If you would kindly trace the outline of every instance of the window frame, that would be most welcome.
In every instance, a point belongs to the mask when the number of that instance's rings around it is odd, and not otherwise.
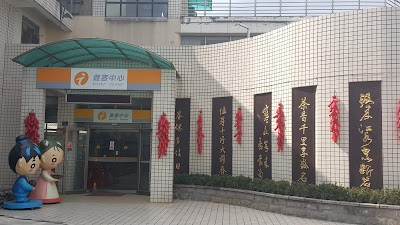
[[[40,44],[40,26],[35,23],[26,17],[24,16],[22,16],[21,31],[21,44],[36,44]],[[31,35],[29,42],[28,40],[27,42],[24,38],[26,34],[24,31],[24,25],[26,25],[29,29],[30,27],[33,31],[37,31],[37,43],[35,43],[35,42],[32,37],[35,35]]]
[[[216,44],[234,41],[243,39],[247,38],[247,36],[231,35],[215,35],[210,34],[206,35],[200,35],[202,36],[196,35],[181,35],[181,46],[202,46]],[[198,45],[194,44],[183,44],[183,39],[190,38],[194,38],[194,37],[198,38],[198,40],[202,39],[203,44]],[[210,44],[210,40],[214,38],[219,38],[217,37],[228,38],[229,40],[222,42],[214,43]],[[259,35],[257,32],[256,34],[252,34],[251,37],[253,37]]]
[[[120,17],[124,18],[124,17],[145,18],[168,18],[168,5],[169,1],[167,0],[150,0],[146,1],[140,0],[135,0],[131,2],[129,0],[129,2],[125,0],[114,1],[110,0],[106,0],[105,3],[105,17]],[[124,4],[126,8],[127,5],[136,5],[136,10],[135,15],[137,16],[124,16],[122,15],[122,11]],[[154,6],[157,5],[165,5],[167,6],[166,15],[162,16],[154,16]],[[151,15],[149,16],[139,16],[139,5],[150,5],[151,7],[150,12],[151,10]],[[119,15],[111,16],[107,16],[107,11],[108,5],[119,5]]]
[[[69,13],[74,16],[92,16],[93,14],[93,1],[91,0],[57,0],[60,4],[61,5],[66,8]]]

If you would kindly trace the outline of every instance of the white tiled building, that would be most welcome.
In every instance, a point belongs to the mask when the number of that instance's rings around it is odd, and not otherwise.
[[[296,10],[290,11],[281,4],[277,13],[264,13],[251,8],[239,17],[232,11],[219,11],[218,1],[210,8],[179,0],[154,0],[149,2],[96,0],[62,1],[66,8],[62,8],[57,1],[10,1],[0,0],[0,56],[4,63],[0,63],[0,164],[1,188],[9,188],[16,177],[8,167],[7,157],[16,136],[24,132],[24,119],[33,109],[40,120],[40,136],[61,140],[65,146],[65,160],[62,167],[56,170],[65,173],[59,189],[65,193],[95,188],[149,193],[153,202],[171,202],[173,189],[175,124],[175,98],[190,98],[190,114],[189,173],[211,174],[213,141],[212,129],[213,97],[232,97],[232,131],[237,108],[241,106],[243,113],[243,139],[240,145],[232,138],[232,175],[254,177],[255,169],[254,146],[254,94],[272,93],[271,116],[272,128],[276,126],[274,116],[279,102],[283,103],[286,123],[284,150],[277,153],[277,133],[272,129],[271,155],[271,179],[293,181],[292,100],[292,88],[316,86],[315,99],[315,184],[334,183],[348,187],[352,186],[350,180],[350,151],[361,151],[350,147],[350,107],[349,82],[381,81],[381,135],[374,136],[374,140],[382,140],[381,149],[376,149],[374,154],[381,155],[382,161],[375,169],[376,174],[381,169],[381,188],[398,188],[400,184],[400,160],[397,122],[400,81],[397,77],[399,48],[400,10],[382,1],[372,5],[361,4],[346,8],[325,5],[315,10],[310,6],[295,6]],[[98,70],[115,69],[160,70],[159,88],[122,90],[80,90],[69,87],[63,88],[37,88],[39,73],[37,67],[93,68]],[[87,110],[99,111],[115,110],[119,113],[138,110],[143,113],[150,112],[138,122],[134,115],[131,122],[102,123],[94,118],[85,117]],[[103,104],[67,103],[66,94],[91,96],[95,95],[126,96],[133,102],[123,105],[102,101]],[[169,142],[166,156],[158,158],[157,122],[164,111],[170,123]],[[340,101],[340,137],[338,143],[331,141],[329,109],[328,105],[335,93]],[[197,117],[202,108],[204,140],[202,154],[198,154],[196,138]],[[124,49],[115,45],[123,42],[146,55],[151,55],[146,61],[133,59]],[[103,44],[114,53],[109,55],[78,42],[84,38]],[[42,53],[35,58],[30,56],[16,63],[11,60],[32,49]],[[70,38],[78,47],[62,48]],[[82,56],[81,50],[94,58]],[[138,77],[146,77],[145,73],[138,72]],[[70,54],[64,61],[58,58]],[[154,53],[163,58],[160,63]],[[246,38],[248,29],[251,38]],[[56,53],[49,53],[51,47]],[[23,64],[24,60],[32,63]]]

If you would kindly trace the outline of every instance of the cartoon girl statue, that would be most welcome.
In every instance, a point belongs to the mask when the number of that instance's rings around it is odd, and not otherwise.
[[[3,207],[6,209],[24,209],[35,208],[39,207],[43,204],[42,201],[28,199],[27,197],[30,191],[35,190],[35,187],[29,184],[27,176],[35,174],[41,163],[41,154],[39,149],[37,145],[32,142],[24,135],[21,135],[16,138],[16,144],[11,150],[9,154],[9,165],[12,171],[19,175],[20,175],[14,184],[12,190],[15,197],[15,201],[8,201],[4,203]]]
[[[41,200],[44,204],[52,203],[56,203],[61,202],[61,198],[59,195],[56,184],[58,180],[56,176],[53,171],[62,161],[64,152],[59,142],[55,142],[47,140],[42,140],[39,144],[41,155],[41,162],[40,166],[42,170],[41,174],[36,182],[35,190],[31,191],[29,197],[32,199]]]

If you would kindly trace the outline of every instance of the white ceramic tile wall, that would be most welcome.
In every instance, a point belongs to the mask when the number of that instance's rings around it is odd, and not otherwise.
[[[252,158],[253,150],[252,122],[253,94],[272,92],[273,100],[273,115],[279,102],[283,102],[286,121],[285,144],[283,152],[278,153],[276,145],[276,132],[273,133],[272,174],[274,180],[291,180],[291,88],[306,86],[317,85],[316,104],[316,183],[326,182],[349,186],[348,82],[382,80],[383,118],[383,158],[384,188],[400,187],[400,159],[398,151],[399,141],[397,137],[396,116],[398,84],[396,73],[399,67],[397,56],[399,49],[398,32],[400,21],[400,12],[398,8],[381,8],[335,14],[300,21],[251,39],[200,47],[146,47],[172,61],[176,67],[181,77],[178,81],[178,97],[191,97],[191,124],[190,172],[210,174],[211,162],[211,101],[213,97],[234,96],[234,114],[239,105],[243,107],[243,121],[244,133],[242,146],[233,143],[233,175],[252,176],[253,166]],[[334,144],[330,138],[328,105],[334,92],[340,98],[340,136],[338,144]],[[199,108],[203,109],[204,150],[202,155],[197,154],[196,139],[196,121]]]
[[[174,163],[173,151],[174,151],[175,118],[176,79],[175,71],[169,70],[162,70],[161,86],[161,90],[153,92],[152,124],[152,146],[150,170],[151,174],[150,179],[150,202],[172,202]],[[162,113],[165,113],[167,118],[170,123],[169,136],[170,141],[167,150],[167,155],[160,158],[158,158],[158,147],[159,141],[156,134],[158,130],[158,122]]]
[[[28,116],[30,112],[34,111],[39,122],[39,136],[40,136],[39,140],[43,139],[44,135],[45,108],[46,100],[46,91],[42,89],[36,89],[36,68],[23,68],[22,87],[22,93],[21,97],[20,110],[19,125],[18,134],[24,134],[26,127],[25,129],[24,119]],[[37,170],[35,176],[31,176],[30,179],[35,179],[40,175],[40,170]]]
[[[105,7],[106,3],[105,5],[106,0],[93,0],[92,3],[92,8],[93,16],[105,17]]]
[[[9,188],[15,180],[16,176],[11,170],[8,165],[8,153],[15,144],[15,138],[21,134],[21,125],[23,124],[23,120],[21,120],[21,115],[22,93],[24,72],[23,67],[11,61],[12,58],[30,49],[37,45],[26,45],[22,46],[17,44],[7,44],[3,41],[0,47],[4,63],[0,64],[2,69],[1,74],[3,87],[2,88],[2,100],[0,110],[1,110],[0,119],[0,150],[0,175],[2,178],[0,182],[0,188]],[[1,17],[5,14],[0,13]],[[0,8],[2,10],[2,3]],[[5,34],[3,31],[1,35]],[[0,20],[2,22],[4,18]]]
[[[14,105],[12,100],[15,96],[10,88],[9,83],[10,78],[14,76],[10,75],[4,75],[7,70],[7,62],[5,61],[0,63],[0,124],[1,122],[0,131],[0,140],[9,138],[8,130],[14,130],[13,124],[8,121],[8,115],[9,109],[2,106],[9,105]],[[0,32],[0,59],[6,58],[9,53],[6,49],[6,43],[11,42],[14,32],[14,27],[10,25],[9,21],[14,21],[16,14],[16,10],[4,1],[0,1],[0,28],[3,32]],[[9,145],[13,143],[14,137],[11,142],[0,142],[0,175],[5,182],[0,184],[0,188],[6,187],[4,185],[14,178],[13,172],[9,169],[8,162],[8,154],[13,145]]]
[[[28,68],[23,69],[22,87],[22,91],[20,121],[21,121],[20,126],[19,133],[25,133],[25,125],[23,122],[24,120],[30,112],[34,111],[39,122],[39,134],[42,139],[44,136],[44,131],[45,111],[46,97],[46,93],[44,89],[36,89],[36,68]]]

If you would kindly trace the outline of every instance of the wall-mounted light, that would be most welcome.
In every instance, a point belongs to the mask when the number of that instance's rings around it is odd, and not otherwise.
[[[240,26],[247,29],[247,38],[250,38],[250,28],[249,27],[244,25],[240,23],[239,24],[235,24],[235,26]]]

